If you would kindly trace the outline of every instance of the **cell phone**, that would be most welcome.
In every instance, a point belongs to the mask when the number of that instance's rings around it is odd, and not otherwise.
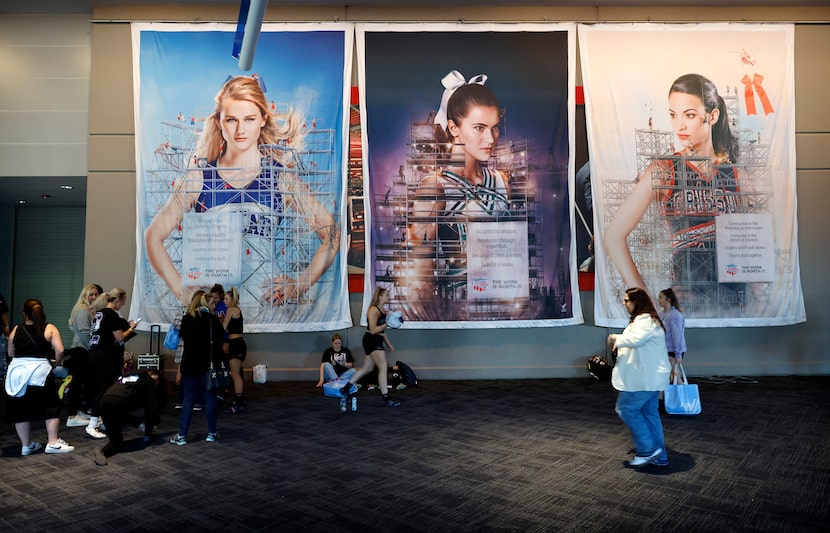
[[[135,320],[136,325],[138,325],[142,320],[142,318],[140,317],[136,319]]]

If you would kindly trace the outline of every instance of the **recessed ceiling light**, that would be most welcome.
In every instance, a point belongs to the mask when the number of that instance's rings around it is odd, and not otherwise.
[[[60,188],[64,190],[72,190],[73,188],[73,186],[69,185],[61,185]]]
[[[20,204],[24,204],[27,202],[24,200],[18,200],[17,203]]]
[[[43,199],[47,199],[51,197],[51,195],[47,194],[44,193],[39,196]]]

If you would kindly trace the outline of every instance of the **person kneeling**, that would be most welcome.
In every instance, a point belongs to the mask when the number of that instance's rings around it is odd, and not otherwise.
[[[107,464],[107,458],[123,450],[124,442],[122,427],[125,422],[135,427],[141,427],[142,420],[131,413],[143,408],[144,442],[150,442],[153,437],[153,431],[159,421],[161,411],[167,402],[167,389],[162,375],[156,370],[148,370],[133,374],[121,376],[102,396],[100,404],[101,416],[106,427],[109,441],[106,445],[95,451],[95,463],[102,466]]]

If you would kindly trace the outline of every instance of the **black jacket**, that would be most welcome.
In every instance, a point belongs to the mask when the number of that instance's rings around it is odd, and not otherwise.
[[[222,348],[224,329],[218,318],[206,309],[199,312],[196,318],[187,313],[183,316],[180,328],[180,337],[183,342],[183,350],[180,368],[182,375],[193,376],[201,376],[205,375],[210,365],[210,358],[213,357],[214,364],[218,365],[225,358]]]
[[[145,436],[151,436],[154,427],[158,425],[161,412],[166,405],[167,395],[166,385],[163,379],[158,383],[145,371],[119,377],[117,381],[107,389],[101,400],[106,402],[105,398],[118,398],[123,401],[122,408],[126,412],[130,412],[144,408]]]

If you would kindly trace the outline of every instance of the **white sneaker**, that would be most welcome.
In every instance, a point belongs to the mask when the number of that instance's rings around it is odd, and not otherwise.
[[[62,439],[59,438],[56,442],[51,444],[47,444],[45,451],[45,453],[50,454],[56,454],[67,453],[72,452],[75,448],[67,443]]]
[[[75,416],[67,416],[66,427],[82,427],[88,425],[89,419],[84,419],[77,415]]]
[[[658,448],[658,449],[649,454],[645,456],[635,455],[625,466],[632,468],[636,468],[650,464],[654,460],[661,454],[663,453],[663,448]]]
[[[21,456],[27,456],[41,449],[42,445],[36,441],[31,441],[29,446],[22,446],[21,451]]]
[[[79,410],[76,414],[75,416],[76,416],[79,418],[84,419],[88,421],[90,419],[90,415],[87,413],[83,411]]]
[[[86,427],[86,433],[90,436],[96,439],[101,439],[106,438],[106,434],[102,432],[95,428],[93,428],[88,425]]]

